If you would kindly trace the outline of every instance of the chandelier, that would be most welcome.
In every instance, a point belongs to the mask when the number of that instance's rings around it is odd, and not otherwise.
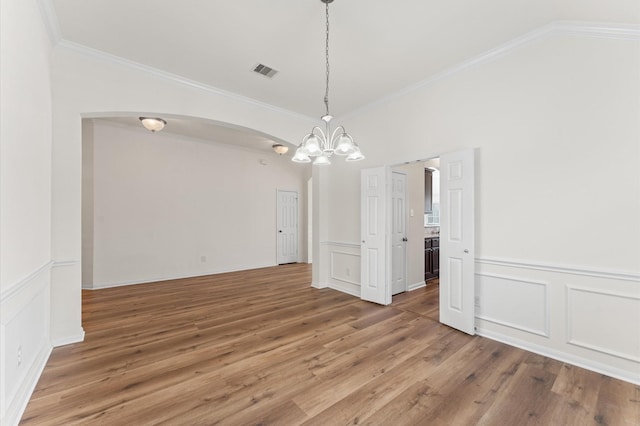
[[[325,4],[326,16],[326,41],[325,48],[326,70],[326,87],[324,99],[325,109],[326,114],[320,118],[324,121],[325,130],[323,131],[319,126],[314,126],[311,132],[303,138],[302,142],[298,147],[292,161],[296,162],[305,163],[311,162],[311,157],[316,157],[312,164],[323,165],[331,165],[330,159],[334,154],[342,156],[346,156],[346,161],[358,161],[365,158],[351,136],[348,134],[343,126],[339,126],[331,132],[331,123],[332,117],[329,111],[329,78],[330,74],[329,59],[329,4],[334,0],[319,0]]]

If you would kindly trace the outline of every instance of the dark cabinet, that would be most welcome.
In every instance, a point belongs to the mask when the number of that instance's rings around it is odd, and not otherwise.
[[[439,277],[439,237],[434,237],[432,238],[425,238],[425,281]]]
[[[439,247],[437,247],[432,249],[432,261],[433,267],[432,272],[435,278],[439,276]]]
[[[425,247],[425,281],[429,279],[433,278],[433,261],[432,250],[431,248],[427,248]]]

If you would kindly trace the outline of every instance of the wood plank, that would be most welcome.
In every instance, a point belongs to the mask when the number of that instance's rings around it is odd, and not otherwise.
[[[640,425],[640,386],[635,386],[625,382],[608,377],[602,375],[600,389],[593,419],[595,424],[611,426],[615,425],[628,426],[635,426]]]
[[[525,364],[520,367],[502,393],[496,399],[492,408],[479,420],[478,425],[512,424],[524,425],[529,424],[548,424],[553,420],[550,414],[556,412],[555,408],[561,401],[560,396],[551,391],[553,384],[556,379],[555,375],[547,371],[534,366]]]
[[[376,416],[379,410],[416,382],[424,379],[430,375],[450,356],[468,343],[468,337],[449,328],[448,333],[429,342],[425,342],[426,348],[422,351],[406,360],[401,367],[393,368],[353,392],[311,418],[305,425],[349,424],[360,424],[371,416]]]

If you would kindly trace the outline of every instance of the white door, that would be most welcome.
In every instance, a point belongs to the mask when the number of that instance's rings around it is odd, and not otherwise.
[[[298,261],[298,193],[294,191],[287,191],[277,190],[277,264],[294,263]]]
[[[365,169],[361,170],[361,299],[385,305],[391,304],[391,297],[390,274],[391,270],[388,253],[390,251],[387,246],[387,230],[386,221],[390,215],[388,211],[390,203],[389,194],[387,187],[391,172],[389,167],[378,167],[380,168]]]
[[[470,334],[475,334],[475,314],[474,299],[475,295],[474,268],[474,150],[466,150],[440,156],[440,183],[441,187],[440,198],[441,205],[440,236],[440,322]]]
[[[391,181],[391,195],[392,215],[391,234],[392,268],[392,295],[407,291],[406,272],[406,244],[407,240],[406,223],[406,186],[407,178],[406,174],[393,171]]]

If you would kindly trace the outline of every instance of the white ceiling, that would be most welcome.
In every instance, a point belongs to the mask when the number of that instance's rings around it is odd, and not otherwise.
[[[62,39],[95,49],[217,88],[232,92],[311,117],[323,116],[324,70],[325,5],[319,0],[90,0],[51,0],[56,14]],[[331,112],[338,117],[419,82],[551,22],[564,20],[635,24],[640,23],[640,0],[388,0],[335,0],[330,6]],[[251,71],[258,62],[280,71],[272,80]]]

